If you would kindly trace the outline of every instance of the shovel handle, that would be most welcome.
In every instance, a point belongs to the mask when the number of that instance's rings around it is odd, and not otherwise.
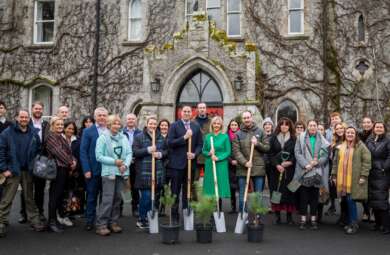
[[[156,182],[155,178],[156,162],[155,158],[152,153],[152,171],[151,188],[151,194],[152,204],[152,208],[154,208],[155,190],[155,182]],[[156,134],[154,129],[152,132],[152,146],[156,147],[155,146],[156,144]]]
[[[244,213],[246,203],[247,201],[248,189],[251,173],[251,167],[249,167],[247,171],[246,182],[245,190],[244,194],[243,209],[242,209]],[[250,153],[250,157],[249,161],[252,162],[253,158],[254,149],[254,145],[252,142],[251,147]]]
[[[189,202],[191,198],[191,176],[192,164],[192,160],[188,159],[187,168],[187,201]],[[192,138],[191,136],[188,140],[188,153],[191,153],[192,147]]]
[[[217,204],[217,210],[218,214],[220,212],[219,203],[219,199],[218,182],[216,172],[216,162],[212,159],[213,174],[214,182],[215,192]],[[211,150],[214,150],[214,141],[213,137],[210,137]],[[213,154],[212,156],[214,156]]]

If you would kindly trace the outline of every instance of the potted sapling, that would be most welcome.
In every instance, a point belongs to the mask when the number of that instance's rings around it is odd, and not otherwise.
[[[197,200],[192,202],[191,205],[194,210],[195,214],[195,218],[196,218],[198,222],[195,226],[196,234],[196,239],[198,243],[212,243],[212,235],[213,227],[211,223],[211,219],[214,212],[216,208],[216,201],[214,197],[204,195],[200,186],[199,182],[196,182],[195,185],[197,193]]]
[[[258,192],[254,192],[248,195],[248,215],[249,213],[247,228],[248,242],[261,242],[263,239],[264,226],[263,219],[264,215],[268,213],[268,208],[264,205],[262,197],[262,193]]]
[[[169,223],[167,224],[160,224],[161,235],[162,241],[165,244],[174,244],[178,242],[179,238],[180,224],[176,223],[178,222],[173,222],[172,217],[172,207],[174,204],[176,199],[176,195],[172,194],[171,190],[169,185],[164,185],[164,194],[160,199],[161,202],[169,213]]]

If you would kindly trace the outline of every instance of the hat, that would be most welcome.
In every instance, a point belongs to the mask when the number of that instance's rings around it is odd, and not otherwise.
[[[265,124],[268,123],[272,125],[273,127],[274,125],[274,124],[271,118],[270,117],[266,117],[263,121],[262,123],[262,127],[264,127]]]

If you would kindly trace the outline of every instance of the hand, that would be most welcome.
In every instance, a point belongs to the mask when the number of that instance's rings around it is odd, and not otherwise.
[[[77,163],[75,160],[73,160],[71,165],[70,166],[70,167],[72,171],[76,169]]]
[[[332,176],[332,181],[335,185],[336,184],[337,180],[336,176]]]
[[[292,164],[292,162],[290,161],[285,161],[281,163],[281,166],[285,168],[291,166]]]
[[[152,153],[156,152],[156,146],[149,146],[147,149],[150,154],[154,154]]]
[[[231,163],[233,165],[237,165],[238,164],[237,160],[232,160]]]
[[[218,161],[218,158],[214,155],[211,157],[213,161]]]
[[[190,136],[191,138],[193,134],[191,129],[188,129],[186,132],[185,136],[184,134],[184,139],[186,140],[190,138]]]
[[[3,172],[4,177],[8,178],[11,177],[12,177],[12,172],[9,170],[7,170]]]
[[[254,145],[257,145],[258,141],[256,137],[254,135],[251,139],[251,143]]]
[[[313,168],[314,167],[310,164],[309,163],[306,167],[305,165],[305,169],[308,171],[311,171]]]
[[[187,152],[187,159],[190,160],[194,159],[195,158],[195,154],[193,153]]]
[[[251,167],[253,166],[251,161],[248,161],[245,165],[245,167],[249,168],[253,168]]]
[[[318,165],[318,161],[316,158],[314,161],[313,159],[310,163],[312,166],[313,167],[317,165]]]
[[[159,152],[153,152],[152,155],[154,158],[159,159],[161,158],[161,153]]]
[[[123,162],[124,161],[120,159],[116,159],[115,161],[115,165],[118,167],[122,166]]]
[[[359,180],[359,184],[361,185],[365,183],[366,182],[365,178],[361,177]]]
[[[286,170],[285,169],[282,165],[277,165],[276,167],[279,172],[282,173]]]
[[[209,155],[211,156],[215,154],[215,150],[214,149],[210,149]]]
[[[119,170],[121,173],[123,175],[127,168],[126,165],[123,164],[123,165],[119,167]]]
[[[87,171],[84,175],[86,179],[90,179],[92,176],[92,175],[91,171]]]

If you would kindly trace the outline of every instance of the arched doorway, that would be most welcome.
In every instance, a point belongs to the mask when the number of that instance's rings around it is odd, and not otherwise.
[[[203,70],[199,69],[189,75],[185,81],[184,81],[177,98],[176,119],[180,118],[180,110],[183,105],[190,105],[193,110],[193,116],[195,115],[196,107],[199,102],[203,102],[207,104],[208,113],[211,117],[216,115],[223,116],[223,95],[221,90],[218,84],[213,77]]]
[[[277,108],[276,113],[276,122],[278,122],[280,118],[284,117],[287,118],[288,118],[294,123],[299,120],[299,112],[297,106],[292,101],[288,100],[285,100],[281,102]]]

